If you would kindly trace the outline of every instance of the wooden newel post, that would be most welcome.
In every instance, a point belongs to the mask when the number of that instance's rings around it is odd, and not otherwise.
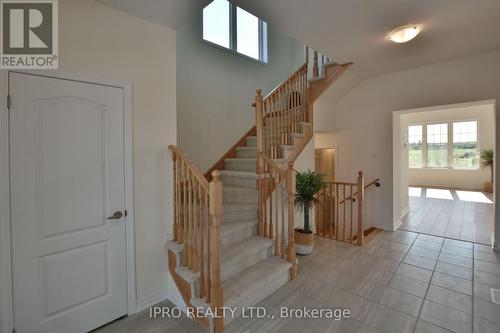
[[[211,276],[211,286],[210,290],[211,294],[211,303],[215,311],[217,311],[219,316],[222,313],[221,308],[223,305],[223,292],[221,282],[221,244],[220,229],[222,210],[222,196],[223,190],[222,183],[220,180],[220,173],[217,169],[212,172],[212,180],[210,183],[210,220],[211,246],[210,256],[211,270],[210,274]],[[215,332],[222,332],[224,318],[218,316],[214,318],[215,324]]]
[[[364,221],[363,211],[364,191],[364,179],[363,172],[359,170],[358,175],[357,183],[357,187],[358,213],[358,218],[357,241],[357,245],[363,246],[364,230],[364,225],[363,227]]]
[[[172,151],[173,175],[173,241],[177,242],[179,240],[178,229],[178,222],[179,220],[177,214],[177,199],[178,201],[177,194],[177,163],[176,154]]]
[[[319,75],[318,58],[318,53],[315,49],[314,54],[313,72],[313,78],[317,78]]]
[[[255,101],[256,123],[256,144],[257,150],[258,152],[262,152],[262,137],[263,121],[264,111],[263,98],[262,94],[261,89],[257,89],[256,94]]]
[[[288,246],[287,261],[291,263],[292,265],[290,269],[290,276],[291,280],[295,279],[297,273],[296,260],[296,254],[294,234],[294,216],[295,210],[294,206],[295,184],[295,172],[293,168],[293,162],[288,162],[288,168],[286,172],[286,183],[288,198]]]
[[[260,236],[264,235],[264,220],[263,216],[264,212],[265,197],[263,193],[263,165],[263,159],[259,156],[263,151],[262,132],[263,128],[263,124],[264,110],[263,99],[261,89],[257,89],[256,93],[255,102],[256,133],[256,139],[257,159],[256,163],[257,182],[256,186],[259,193],[259,202],[258,225],[258,232]]]
[[[307,46],[305,46],[305,61],[307,65],[309,62],[309,47]]]

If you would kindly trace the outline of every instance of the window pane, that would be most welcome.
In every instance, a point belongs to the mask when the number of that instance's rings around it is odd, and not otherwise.
[[[237,52],[238,52],[256,59],[259,59],[259,21],[257,17],[238,7],[237,10]]]
[[[226,0],[215,0],[203,9],[203,39],[227,48],[230,47],[229,16],[229,2]]]
[[[422,167],[422,126],[420,125],[408,126],[408,135],[409,157],[409,168],[417,168]]]
[[[443,168],[447,167],[448,143],[448,124],[428,124],[427,127],[427,166],[435,168]]]
[[[455,168],[474,169],[478,167],[477,144],[477,121],[469,121],[467,122],[457,122],[453,123],[453,148],[454,166]]]

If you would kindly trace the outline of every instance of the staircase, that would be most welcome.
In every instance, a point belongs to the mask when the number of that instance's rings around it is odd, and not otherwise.
[[[173,158],[174,239],[167,243],[169,270],[187,306],[196,307],[198,311],[195,317],[212,332],[222,332],[223,327],[239,316],[244,307],[253,306],[297,275],[294,238],[294,217],[293,196],[295,192],[295,177],[293,163],[313,135],[312,125],[313,119],[312,106],[315,99],[345,71],[351,64],[340,65],[326,61],[322,64],[322,76],[318,75],[318,53],[314,50],[313,79],[308,79],[308,61],[264,98],[258,89],[255,100],[256,124],[203,175],[186,155],[174,145],[169,147]],[[222,314],[222,306],[236,309],[233,316]]]

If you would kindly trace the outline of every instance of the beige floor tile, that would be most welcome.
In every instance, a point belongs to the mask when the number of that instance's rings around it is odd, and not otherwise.
[[[442,242],[440,243],[429,241],[424,240],[419,238],[417,238],[413,244],[413,246],[416,246],[432,250],[439,251],[440,251],[442,246]]]
[[[474,255],[474,259],[476,260],[480,260],[499,264],[500,262],[500,253],[494,252],[490,248],[489,252],[486,252],[475,250]]]
[[[441,251],[445,253],[448,253],[465,257],[470,258],[474,257],[473,256],[473,250],[471,249],[463,248],[445,244],[442,248]]]
[[[488,285],[489,286],[497,288],[500,288],[500,275],[498,275],[479,270],[475,270],[474,273],[474,281],[477,282]]]
[[[373,285],[366,297],[372,301],[378,303],[382,304],[391,308],[405,313],[413,316],[417,317],[423,302],[423,299],[413,295],[406,293],[402,291],[391,288],[378,285]]]
[[[477,317],[474,317],[474,333],[496,333],[500,332],[500,324]]]
[[[419,319],[416,326],[415,333],[449,333],[452,331],[447,330],[424,320]]]
[[[444,244],[444,246],[453,246],[468,249],[473,249],[473,243],[471,242],[467,242],[458,240],[450,239],[445,239]]]
[[[474,244],[474,250],[481,252],[491,253],[492,251],[492,246],[490,245],[478,244]]]
[[[417,238],[417,241],[423,241],[429,243],[433,242],[431,243],[443,244],[445,238],[436,236],[423,234],[419,234]]]
[[[416,255],[412,255],[408,254],[404,259],[403,262],[411,265],[427,269],[434,269],[434,268],[436,264],[436,260],[431,259],[423,257]]]
[[[468,258],[448,253],[444,253],[442,252],[439,257],[439,261],[448,263],[464,267],[471,268],[473,267],[473,262],[472,258]]]
[[[490,273],[498,275],[500,275],[500,264],[479,260],[475,260],[474,263],[474,269],[477,270],[481,270]]]
[[[444,288],[431,284],[427,293],[426,298],[427,299],[440,304],[468,313],[472,313],[472,296],[463,294],[449,289]]]
[[[474,297],[474,316],[476,316],[488,320],[498,323],[500,323],[500,305],[481,299],[477,297]]]
[[[381,333],[381,332],[374,328],[360,321],[353,318],[347,320],[343,320],[340,327],[338,331],[340,333]]]
[[[438,261],[437,265],[435,270],[438,272],[444,273],[462,278],[472,280],[473,276],[473,273],[472,268],[468,268],[456,265]]]
[[[379,331],[387,333],[408,333],[413,332],[416,324],[417,319],[416,318],[398,311],[392,309],[388,309],[376,324],[375,326]]]
[[[440,251],[438,250],[432,250],[427,248],[414,245],[413,245],[409,251],[408,250],[408,255],[415,255],[435,260],[439,257]]]
[[[389,287],[403,291],[422,298],[425,296],[429,283],[397,274],[394,274],[391,280],[388,285]]]
[[[474,282],[474,297],[477,297],[487,301],[491,301],[491,287],[484,284],[478,283],[479,282]]]
[[[382,239],[381,238],[379,242],[377,242],[377,246],[382,247],[389,248],[393,250],[402,251],[404,252],[408,250],[411,246],[412,245],[404,244],[400,243]]]
[[[445,306],[428,300],[426,300],[423,306],[420,318],[431,323],[454,332],[459,333],[470,333],[472,330],[472,315]]]
[[[451,275],[438,272],[434,272],[431,283],[435,285],[453,290],[464,294],[471,295],[473,289],[472,285],[472,281],[464,279]]]
[[[401,263],[401,264],[396,271],[398,274],[426,282],[430,282],[432,275],[432,270],[425,269],[420,267],[409,265],[405,263]]]
[[[404,257],[406,253],[405,251],[401,251],[383,247],[381,247],[374,251],[373,254],[380,257],[389,259],[394,260],[400,262]]]

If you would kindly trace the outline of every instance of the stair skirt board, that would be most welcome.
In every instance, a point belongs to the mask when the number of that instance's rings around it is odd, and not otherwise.
[[[190,301],[193,296],[191,293],[191,285],[187,282],[179,275],[178,275],[176,271],[177,263],[177,256],[175,252],[169,249],[168,252],[168,261],[169,271],[187,307],[193,307]],[[198,320],[204,327],[209,328],[210,323],[208,319],[204,317],[199,317],[194,319]]]

